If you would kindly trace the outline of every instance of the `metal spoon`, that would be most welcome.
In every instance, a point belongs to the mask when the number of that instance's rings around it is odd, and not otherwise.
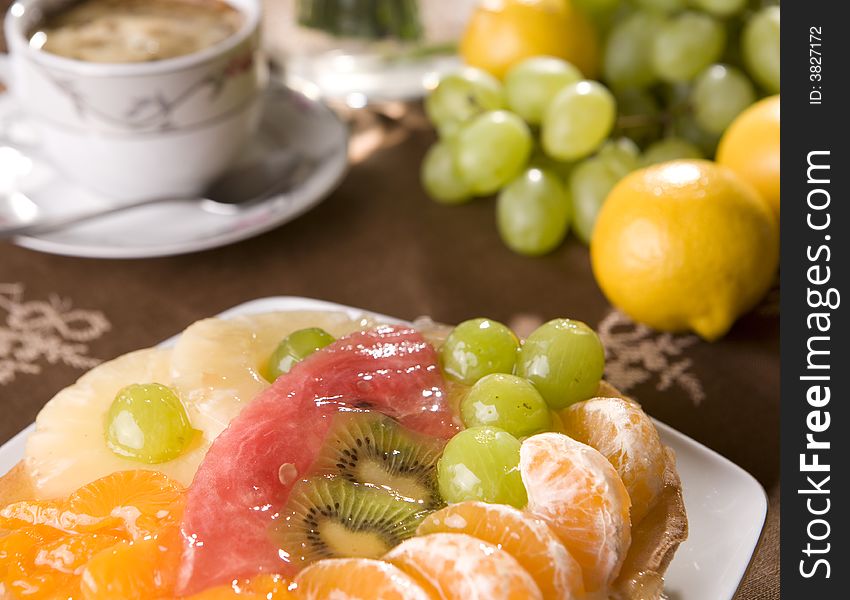
[[[273,196],[284,193],[297,187],[313,170],[313,161],[304,157],[285,152],[265,156],[262,160],[231,169],[213,183],[202,197],[164,197],[144,199],[125,204],[54,216],[41,215],[39,207],[21,192],[13,192],[0,199],[0,240],[16,236],[41,234],[59,230],[81,223],[141,207],[159,204],[181,202],[195,202],[203,209],[217,214],[234,214],[261,203]]]

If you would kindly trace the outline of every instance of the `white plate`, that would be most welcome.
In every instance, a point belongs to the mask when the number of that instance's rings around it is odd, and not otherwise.
[[[676,452],[679,472],[682,482],[690,532],[688,540],[680,546],[666,574],[665,594],[672,600],[728,600],[733,597],[757,544],[767,510],[766,496],[762,487],[750,474],[713,451],[662,423],[656,422],[663,441]],[[341,305],[310,299],[294,297],[274,297],[254,300],[221,313],[222,317],[286,310],[341,310],[356,318],[366,314],[388,322],[401,322],[396,319]],[[8,471],[24,456],[25,439],[35,426],[31,425],[0,448],[0,474]],[[177,337],[162,342],[165,346],[173,344]]]
[[[309,166],[294,189],[234,214],[217,214],[202,209],[194,203],[170,203],[144,207],[51,233],[15,239],[16,244],[44,252],[73,256],[105,258],[136,258],[182,254],[230,244],[265,232],[293,219],[318,204],[338,185],[347,169],[348,128],[327,106],[298,92],[278,87],[267,91],[262,123],[258,134],[241,155],[240,163],[245,163],[272,152],[286,152],[301,157]],[[39,155],[36,138],[22,111],[9,94],[0,94],[0,195],[22,192],[47,213],[67,212],[69,206],[80,209],[107,205],[107,200],[75,183],[56,170],[49,161]]]

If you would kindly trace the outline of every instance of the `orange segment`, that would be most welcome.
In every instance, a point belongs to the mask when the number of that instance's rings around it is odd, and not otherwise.
[[[124,529],[130,537],[138,538],[148,534],[167,523],[175,523],[180,519],[184,492],[182,486],[160,473],[146,470],[134,470],[117,472],[90,483],[73,492],[66,502],[52,501],[24,501],[13,503],[0,510],[0,529],[13,529],[27,525],[42,524],[66,531],[78,533],[100,531],[108,529]]]
[[[377,598],[384,600],[429,600],[429,595],[412,578],[396,567],[386,562],[369,559],[351,558],[353,559],[329,559],[318,561],[300,572],[295,580],[299,597],[305,600],[325,600],[331,598],[343,598],[347,600],[371,600]]]
[[[87,562],[97,553],[123,540],[115,536],[101,533],[84,533],[67,535],[54,541],[39,546],[34,559],[35,567],[43,567],[61,573],[69,575],[79,575]]]
[[[251,593],[257,594],[265,600],[284,600],[297,598],[295,594],[289,590],[291,583],[280,575],[266,574],[260,574],[245,581],[241,588]]]
[[[630,501],[628,493],[616,471],[604,456],[591,447],[558,433],[544,433],[530,437],[523,442],[520,452],[520,471],[529,499],[528,509],[544,518],[583,569],[585,587],[588,592],[603,590],[614,580],[619,572],[631,541],[629,514]]]
[[[49,524],[48,522],[56,519],[56,515],[62,511],[61,504],[55,501],[20,501],[7,505],[0,510],[0,529],[14,529],[28,525],[43,524]]]
[[[638,405],[619,398],[594,398],[571,406],[561,413],[565,433],[574,439],[593,447],[609,460],[621,478],[631,499],[631,520],[633,525],[639,523],[656,502],[662,490],[665,465],[665,452],[657,431],[650,418]]]
[[[65,535],[54,529],[38,525],[20,529],[9,534],[0,540],[0,562],[5,586],[18,595],[27,598],[53,598],[66,597],[70,594],[76,594],[80,574],[87,561],[98,552],[121,541],[113,535],[92,533]]]
[[[64,504],[56,501],[21,501],[6,506],[0,512],[0,529],[15,529],[32,525],[46,525],[67,532],[83,533],[118,527],[122,524],[120,520],[113,517],[94,517],[90,515],[80,514],[66,509]]]
[[[171,589],[179,559],[179,542],[177,525],[182,513],[183,489],[163,475],[148,471],[128,471],[112,474],[80,488],[66,501],[28,501],[11,504],[0,510],[0,528],[10,531],[0,538],[0,575],[3,587],[17,597],[36,598],[153,598]]]
[[[442,532],[449,533],[464,533],[496,546],[512,555],[536,582],[544,598],[555,598],[566,600],[583,597],[584,587],[581,568],[547,524],[541,519],[510,506],[477,502],[462,502],[444,508],[428,516],[420,525],[417,531],[419,535]]]
[[[428,588],[436,590],[443,600],[543,600],[543,595],[532,577],[510,554],[494,545],[462,533],[434,533],[429,535],[411,538],[396,547],[385,556],[385,560],[391,562],[416,580],[425,583]]]
[[[57,591],[57,587],[65,584],[67,577],[48,577],[43,573],[35,573],[34,560],[40,547],[62,539],[64,534],[56,529],[42,525],[36,525],[12,531],[0,539],[0,580],[4,589],[15,595],[22,595],[26,591],[33,598],[49,598]]]
[[[156,533],[134,541],[123,541],[101,551],[88,561],[83,571],[80,585],[83,600],[113,600],[119,598],[157,598],[171,594],[173,590],[180,558],[179,530],[174,526]]]
[[[239,588],[235,588],[231,585],[223,585],[212,588],[185,598],[185,600],[230,600],[234,599],[249,600],[266,600],[266,596],[264,595]]]
[[[184,498],[184,492],[182,486],[161,473],[147,470],[118,471],[79,488],[68,498],[67,508],[74,513],[104,518],[111,517],[118,520],[133,539],[139,539],[155,531],[164,525],[178,522],[181,517]]]
[[[251,592],[245,591],[235,588],[231,585],[223,585],[211,588],[184,598],[184,600],[230,600],[235,598],[239,598],[243,600],[262,600],[263,596]]]
[[[295,599],[297,595],[289,590],[290,583],[280,575],[261,574],[251,578],[242,580],[236,580],[228,585],[217,586],[186,598],[185,600],[228,600],[236,598],[244,600],[282,600]]]

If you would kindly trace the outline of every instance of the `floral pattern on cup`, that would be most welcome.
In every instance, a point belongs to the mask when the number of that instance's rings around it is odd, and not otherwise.
[[[130,131],[172,131],[185,127],[185,123],[175,123],[172,117],[180,107],[197,95],[207,94],[207,101],[214,102],[220,97],[225,87],[232,83],[234,79],[249,73],[255,66],[254,51],[243,52],[227,61],[219,71],[206,74],[170,95],[161,90],[155,90],[144,96],[132,99],[131,103],[123,109],[109,106],[102,106],[98,98],[80,90],[76,79],[55,74],[47,70],[42,70],[42,76],[53,84],[58,92],[64,95],[73,106],[80,121],[95,125],[105,125]],[[204,125],[201,121],[190,126]]]

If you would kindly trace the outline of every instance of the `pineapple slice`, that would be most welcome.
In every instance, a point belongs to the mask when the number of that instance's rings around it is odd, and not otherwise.
[[[301,311],[269,313],[225,319],[208,319],[197,322],[184,331],[174,348],[139,350],[102,364],[85,374],[73,385],[61,391],[45,405],[36,420],[36,430],[28,439],[25,461],[37,498],[62,498],[86,483],[119,470],[146,469],[159,471],[187,486],[211,443],[248,402],[271,384],[263,376],[268,358],[279,342],[292,331],[307,327],[322,327],[336,337],[373,325],[369,320],[351,320],[345,313]],[[182,455],[170,461],[150,465],[116,455],[106,446],[104,433],[105,416],[118,391],[133,383],[160,383],[173,389],[185,406],[192,426],[201,432]]]
[[[187,328],[175,346],[172,358],[172,372],[175,389],[186,405],[193,426],[203,431],[210,440],[215,439],[246,404],[271,384],[265,379],[266,363],[281,340],[293,331],[309,327],[319,327],[338,337],[372,325],[368,319],[353,320],[341,312],[291,311],[242,316],[228,319],[211,318],[199,321]]]
[[[180,457],[164,463],[150,465],[116,455],[105,444],[105,416],[118,391],[132,383],[159,383],[171,387],[171,350],[154,348],[132,352],[98,366],[82,376],[77,382],[61,391],[44,406],[36,420],[36,430],[27,441],[25,464],[38,498],[55,498],[64,497],[88,482],[121,470],[144,469],[160,471],[185,485],[190,483],[208,445],[207,439],[196,439]]]

